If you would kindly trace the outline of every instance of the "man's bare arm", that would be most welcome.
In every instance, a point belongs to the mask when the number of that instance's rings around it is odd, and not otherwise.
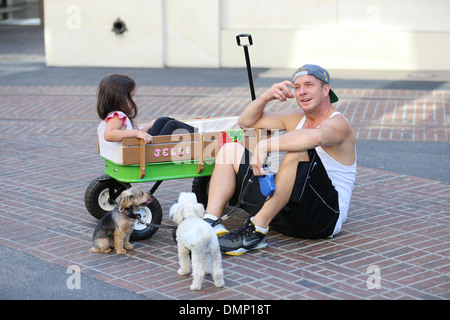
[[[243,128],[247,128],[251,127],[255,128],[276,129],[285,130],[286,128],[282,118],[276,113],[265,111],[266,106],[270,101],[277,100],[284,102],[295,97],[293,95],[290,91],[288,86],[293,87],[293,84],[287,80],[286,81],[272,85],[272,87],[264,92],[261,96],[254,100],[244,111],[238,119],[238,124]]]

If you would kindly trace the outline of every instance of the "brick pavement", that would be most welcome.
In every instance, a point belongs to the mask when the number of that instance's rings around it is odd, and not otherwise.
[[[0,219],[0,238],[1,244],[62,266],[78,265],[82,273],[153,299],[442,299],[450,299],[449,197],[450,186],[442,182],[367,168],[359,167],[348,219],[339,235],[332,240],[299,240],[270,231],[268,249],[251,252],[239,257],[224,256],[223,265],[225,272],[226,288],[216,289],[208,276],[201,292],[189,291],[190,278],[178,276],[176,250],[170,231],[161,229],[150,239],[136,243],[135,249],[124,255],[90,253],[91,239],[96,220],[89,215],[84,206],[84,191],[90,181],[103,173],[103,163],[98,155],[95,129],[99,121],[95,112],[95,87],[14,87],[2,86],[0,90],[0,151],[0,185],[4,193]],[[336,108],[351,120],[360,140],[387,140],[448,142],[450,91],[374,90],[337,89],[340,101]],[[176,115],[180,117],[238,115],[249,101],[247,88],[161,87],[139,87],[137,102],[140,107],[139,119],[145,120],[162,115]],[[190,191],[192,179],[165,181],[155,194],[162,206],[166,224],[169,209],[181,191]],[[239,227],[247,216],[238,210],[226,224],[231,228]],[[377,267],[381,277],[380,288],[369,288],[373,274],[367,271]],[[275,111],[282,106],[274,102],[270,108]]]

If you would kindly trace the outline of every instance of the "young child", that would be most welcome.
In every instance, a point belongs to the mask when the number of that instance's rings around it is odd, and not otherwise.
[[[157,135],[172,134],[175,129],[185,129],[192,134],[196,128],[189,125],[171,118],[166,117],[162,117],[138,127],[133,120],[137,116],[138,110],[134,98],[137,88],[135,81],[131,78],[125,75],[119,74],[110,74],[103,78],[99,85],[97,95],[97,112],[100,118],[106,122],[104,134],[104,140],[111,142],[120,142],[123,138],[134,137],[144,139],[146,144],[152,142],[152,136]]]

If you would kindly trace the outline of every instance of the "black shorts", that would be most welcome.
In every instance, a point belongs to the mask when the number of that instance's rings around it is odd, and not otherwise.
[[[270,224],[272,228],[286,235],[301,238],[310,239],[325,238],[332,235],[339,216],[338,194],[333,185],[319,157],[314,149],[308,151],[310,161],[298,162],[297,171],[294,187],[289,200],[285,206],[275,217]],[[261,193],[259,183],[257,178],[253,176],[252,168],[250,164],[250,154],[248,150],[245,150],[236,179],[236,189],[234,194],[229,203],[229,205],[235,206],[242,197],[240,207],[251,215],[255,215],[262,207],[266,199]]]

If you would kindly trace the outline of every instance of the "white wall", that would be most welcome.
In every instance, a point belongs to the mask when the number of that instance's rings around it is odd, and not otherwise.
[[[257,0],[224,0],[222,4],[222,47],[221,52],[223,66],[241,66],[239,53],[229,44],[234,34],[244,31],[252,34],[255,46],[252,50],[252,65],[263,67],[282,67],[295,68],[305,63],[317,63],[332,69],[373,69],[412,70],[421,69],[438,70],[442,69],[450,70],[450,29],[450,0],[392,0],[388,1],[378,0],[279,0],[275,1]]]
[[[166,0],[165,2],[166,48],[166,65],[173,67],[216,67],[220,66],[220,45],[219,0]]]
[[[107,66],[130,67],[162,67],[164,58],[163,53],[162,0],[79,0],[75,1],[65,0],[45,0],[44,7],[45,22],[44,27],[44,34],[47,64],[51,66]],[[118,18],[124,21],[128,30],[122,34],[117,36],[112,30],[113,23]]]
[[[288,0],[76,0],[45,0],[45,40],[48,65],[126,66],[131,67],[244,67],[242,48],[236,45],[235,36],[240,33],[251,33],[255,44],[250,49],[252,65],[256,67],[295,68],[305,63],[318,63],[330,69],[414,70],[450,70],[450,20],[447,16],[450,11],[450,0]],[[111,31],[113,22],[118,16],[126,23],[128,31],[118,37]]]

